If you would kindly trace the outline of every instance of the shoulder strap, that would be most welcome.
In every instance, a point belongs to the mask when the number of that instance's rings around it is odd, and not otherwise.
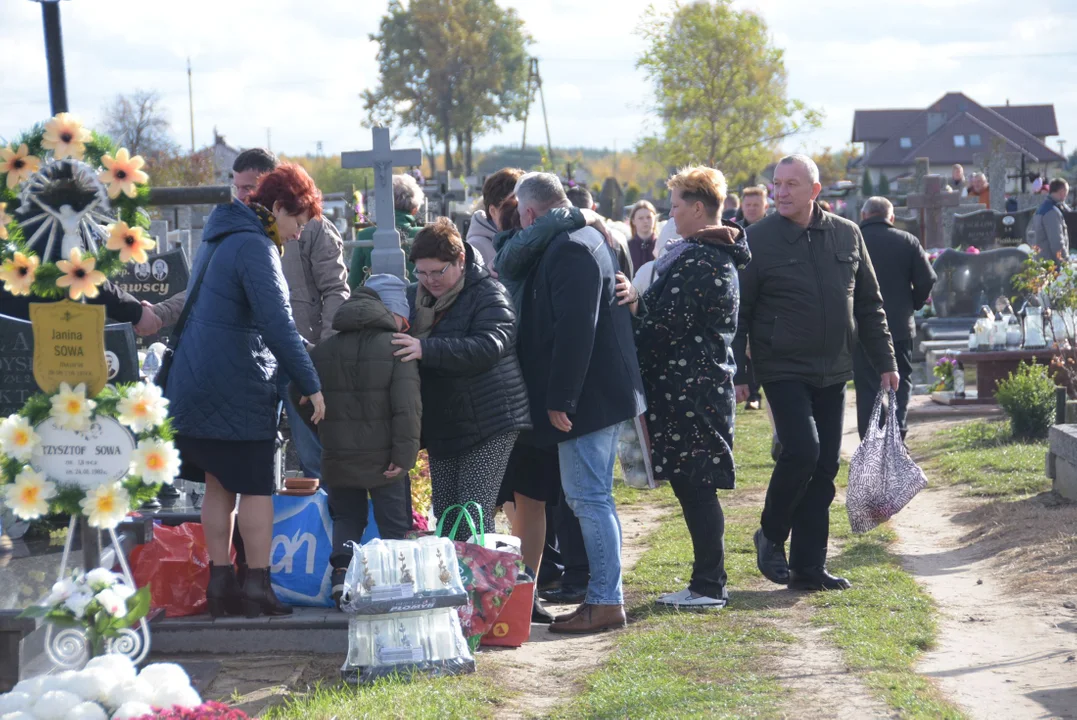
[[[223,240],[210,243],[210,249],[206,261],[197,278],[189,296],[186,300],[182,311],[173,331],[169,347],[174,353],[175,351],[191,311],[198,297],[201,286],[213,255],[220,245]]]

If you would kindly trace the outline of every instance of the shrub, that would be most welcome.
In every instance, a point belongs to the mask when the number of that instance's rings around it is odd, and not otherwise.
[[[1046,437],[1055,415],[1055,384],[1047,366],[1026,363],[1021,362],[1018,370],[999,382],[996,391],[996,400],[1010,420],[1013,436],[1018,439],[1040,439]]]
[[[888,196],[891,191],[889,181],[885,174],[880,173],[880,176],[877,189],[877,194],[884,197]]]

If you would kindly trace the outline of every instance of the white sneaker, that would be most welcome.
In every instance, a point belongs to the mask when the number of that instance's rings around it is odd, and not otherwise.
[[[728,599],[720,598],[714,598],[694,593],[687,589],[681,591],[665,595],[656,600],[656,604],[667,606],[677,607],[707,609],[720,609],[726,606]]]

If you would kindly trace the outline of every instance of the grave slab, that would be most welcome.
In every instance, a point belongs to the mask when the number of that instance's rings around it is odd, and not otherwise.
[[[1046,476],[1052,480],[1052,489],[1061,496],[1071,501],[1077,502],[1077,424],[1054,425],[1049,431],[1049,450],[1046,456]]]

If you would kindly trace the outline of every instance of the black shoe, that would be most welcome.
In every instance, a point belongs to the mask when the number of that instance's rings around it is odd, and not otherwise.
[[[276,596],[270,581],[270,574],[268,568],[248,568],[246,575],[246,581],[242,590],[242,598],[244,613],[248,618],[254,618],[260,615],[273,616],[291,615],[293,611],[291,607],[281,602]]]
[[[542,581],[538,582],[536,588],[539,593],[549,592],[561,588],[561,582],[560,577],[556,579],[543,582]]]
[[[754,534],[754,542],[757,553],[757,566],[760,572],[769,580],[777,584],[788,584],[790,580],[790,573],[788,563],[786,558],[784,544],[777,544],[767,539],[761,528]]]
[[[586,587],[582,588],[564,585],[558,589],[540,593],[539,596],[543,601],[553,604],[562,605],[577,605],[583,603],[586,597]]]
[[[345,580],[347,570],[344,568],[334,568],[331,574],[331,598],[338,609],[342,609],[341,606]]]
[[[243,608],[241,594],[241,587],[237,580],[234,569],[231,565],[223,566],[217,566],[210,563],[210,578],[206,593],[208,609],[211,616],[215,618],[227,615],[243,615]]]
[[[845,578],[832,575],[826,571],[825,567],[819,566],[797,570],[790,569],[788,586],[790,590],[807,591],[842,590],[851,589],[851,583]]]
[[[533,608],[531,622],[538,624],[552,624],[554,620],[553,615],[548,612],[541,604],[538,598],[535,598]]]
[[[239,587],[242,588],[245,584],[248,571],[248,567],[246,563],[241,561],[237,561],[236,566],[236,577]]]

